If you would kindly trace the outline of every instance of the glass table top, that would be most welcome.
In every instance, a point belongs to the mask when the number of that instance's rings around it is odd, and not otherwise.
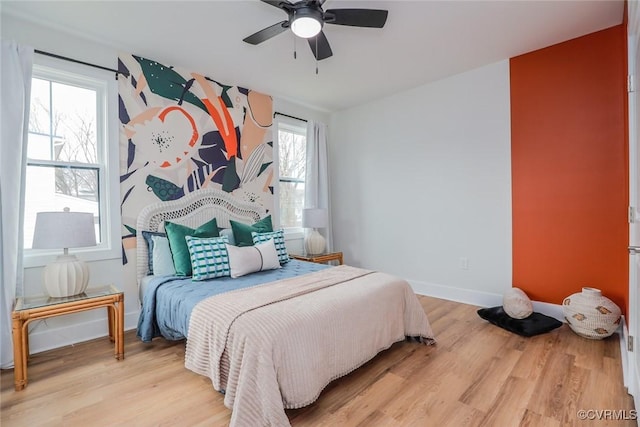
[[[89,299],[97,297],[113,295],[121,293],[121,291],[112,285],[99,287],[89,288],[83,293],[73,296],[56,298],[47,296],[46,295],[22,297],[17,297],[14,311],[24,310],[60,304]]]

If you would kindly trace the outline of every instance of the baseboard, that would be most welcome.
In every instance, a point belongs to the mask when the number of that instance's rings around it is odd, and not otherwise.
[[[534,312],[542,313],[543,314],[554,318],[564,323],[565,321],[562,305],[549,303],[545,302],[536,301],[532,301],[533,307]]]
[[[622,367],[623,379],[624,385],[628,390],[630,387],[630,377],[629,362],[628,345],[629,335],[625,317],[622,315],[620,326],[617,331],[619,338]]]
[[[503,295],[469,289],[459,288],[437,284],[412,280],[408,280],[415,293],[419,294],[482,307],[490,307],[502,305]],[[561,305],[543,302],[532,301],[534,311],[554,318],[564,322],[564,317]]]
[[[635,357],[634,352],[626,352],[627,345],[625,342],[625,352],[623,352],[627,355],[627,359],[628,365],[627,374],[625,380],[625,385],[629,394],[633,396],[635,408],[640,408],[640,371],[634,362],[635,361],[628,359]],[[637,347],[637,343],[634,343],[635,351],[638,351]]]
[[[75,344],[86,341],[107,336],[108,332],[107,326],[106,315],[104,319],[98,319],[63,327],[53,328],[42,328],[38,323],[34,324],[33,329],[29,334],[29,349],[31,354],[38,353],[49,350]],[[133,312],[125,313],[125,330],[136,329],[139,315],[139,309]]]
[[[628,350],[629,338],[629,332],[626,320],[623,315],[621,325],[617,332],[619,334],[621,359],[622,363],[623,381],[628,393],[633,397],[635,408],[640,408],[640,374],[634,362],[635,353]],[[638,343],[634,343],[635,348]],[[635,351],[639,350],[636,348]]]

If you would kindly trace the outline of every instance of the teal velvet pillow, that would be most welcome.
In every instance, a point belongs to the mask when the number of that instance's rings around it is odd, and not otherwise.
[[[230,222],[234,237],[237,246],[254,246],[252,232],[261,233],[273,231],[271,217],[270,215],[251,225],[249,225],[231,220]]]
[[[165,230],[168,238],[173,260],[175,270],[177,276],[191,276],[192,272],[191,260],[189,251],[186,240],[186,236],[201,237],[210,238],[219,236],[216,218],[202,225],[195,230],[183,225],[167,222],[165,224]]]

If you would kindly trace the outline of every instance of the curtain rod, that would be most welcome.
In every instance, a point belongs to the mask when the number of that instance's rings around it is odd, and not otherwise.
[[[306,122],[308,122],[308,120],[297,117],[290,115],[278,112],[274,112],[274,118],[277,114],[278,115],[301,121]]]
[[[129,73],[122,72],[118,70],[86,62],[67,57],[47,52],[35,49],[34,51],[35,53],[67,61],[88,66],[100,69],[107,71],[115,72],[116,79],[118,79],[118,74],[122,74],[126,77],[129,77]]]

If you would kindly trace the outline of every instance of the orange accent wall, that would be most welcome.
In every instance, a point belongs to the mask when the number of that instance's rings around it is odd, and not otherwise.
[[[511,99],[513,231],[513,286],[522,288],[533,300],[561,304],[563,298],[588,286],[599,288],[625,311],[628,303],[628,230],[627,217],[628,195],[628,167],[626,26],[623,24],[510,59]]]

